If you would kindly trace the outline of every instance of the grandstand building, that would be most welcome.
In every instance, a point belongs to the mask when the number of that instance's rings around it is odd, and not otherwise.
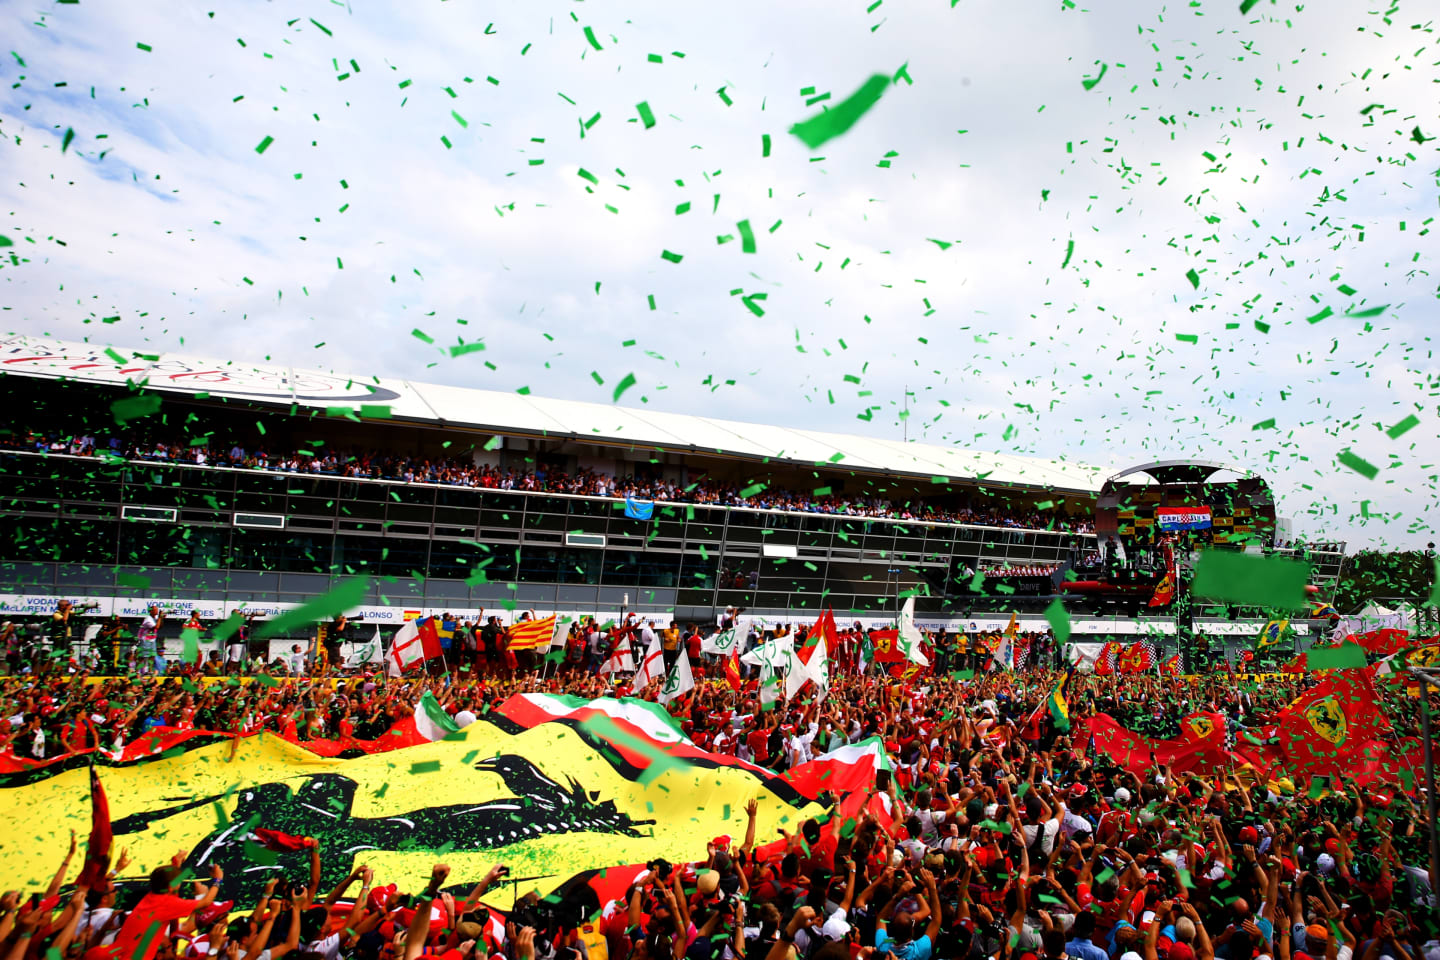
[[[88,599],[129,618],[151,601],[218,619],[237,609],[277,611],[327,593],[341,577],[372,576],[366,619],[397,622],[419,610],[465,616],[516,609],[613,616],[623,607],[683,621],[710,622],[728,606],[775,618],[832,606],[839,618],[890,620],[906,593],[915,593],[921,623],[957,625],[1019,609],[1038,614],[1057,591],[998,589],[983,573],[1019,569],[1056,579],[1096,546],[1091,519],[1108,470],[1082,464],[473,389],[154,354],[22,336],[0,338],[0,381],[10,413],[0,455],[0,503],[4,504],[0,602],[16,613],[43,612],[56,598]]]

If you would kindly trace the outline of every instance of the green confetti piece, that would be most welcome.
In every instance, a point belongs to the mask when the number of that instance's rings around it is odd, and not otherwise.
[[[434,344],[434,339],[417,328],[412,331],[412,336],[427,344]]]
[[[586,26],[582,29],[587,40],[594,49],[598,51],[603,49],[590,26]]]
[[[1320,322],[1334,314],[1331,308],[1327,306],[1315,314],[1306,318],[1307,323],[1314,324]]]
[[[110,404],[111,413],[118,424],[123,424],[133,419],[149,416],[159,411],[162,403],[160,395],[155,394],[142,394],[137,396],[116,400]]]
[[[1248,14],[1259,2],[1259,0],[1244,0],[1240,3],[1239,12],[1243,15]]]
[[[332,31],[317,21],[313,18],[307,18],[312,24],[328,36],[333,36]]]
[[[1087,77],[1082,79],[1082,85],[1085,91],[1092,91],[1101,81],[1105,75],[1108,69],[1108,64],[1102,62],[1100,65],[1100,72],[1093,78]]]
[[[1192,288],[1198,290],[1200,279],[1196,270],[1192,268],[1186,271],[1186,277],[1192,286]]]
[[[890,78],[880,74],[875,74],[865,81],[859,90],[831,109],[792,126],[788,131],[813,150],[850,130],[860,118],[877,104],[890,85]]]
[[[266,135],[255,148],[255,152],[258,154],[263,154],[270,146],[274,142],[274,138],[272,136]]]
[[[359,409],[360,416],[370,418],[389,418],[391,414],[391,409],[390,405],[369,404],[362,404]]]
[[[1216,550],[1206,550],[1201,553],[1191,588],[1195,594],[1217,601],[1285,609],[1295,609],[1306,605],[1304,589],[1310,575],[1310,564],[1280,557],[1267,557]]]
[[[1061,266],[1062,271],[1067,267],[1072,258],[1075,248],[1075,244],[1073,239],[1067,241],[1067,247],[1065,256]]]
[[[1276,425],[1276,420],[1273,418],[1269,418],[1258,422],[1252,425],[1252,430],[1256,431],[1268,429],[1274,429]]]
[[[661,255],[664,260],[672,263],[679,264],[683,259],[683,255],[674,253],[667,250],[663,250]]]
[[[1419,419],[1414,415],[1410,414],[1393,426],[1386,430],[1387,435],[1392,439],[1397,439],[1405,433],[1412,429],[1420,423]]]
[[[613,399],[616,403],[624,393],[636,384],[636,379],[633,373],[627,373],[625,377],[617,384],[613,394]]]
[[[1198,343],[1198,335],[1192,334],[1183,334],[1177,333],[1175,336],[1177,341],[1182,342],[1187,342],[1193,344]]]
[[[414,774],[429,773],[439,771],[441,764],[441,760],[430,760],[426,761],[416,761],[412,763],[409,769],[409,773]]]
[[[742,252],[748,254],[754,254],[757,250],[754,234],[748,219],[737,223],[737,228],[740,234],[742,243]]]
[[[449,347],[448,351],[451,358],[457,357],[471,353],[484,351],[486,348],[484,342],[476,341],[476,342],[454,345]]]
[[[771,138],[770,134],[762,134],[762,157],[769,157],[771,153]]]
[[[1337,454],[1336,459],[1342,465],[1372,480],[1378,475],[1379,469],[1354,453],[1344,450]]]
[[[648,103],[642,101],[635,106],[645,129],[651,129],[657,124],[653,113]]]
[[[727,107],[733,105],[733,102],[727,93],[724,86],[716,91],[720,99],[724,102]]]
[[[356,577],[344,581],[324,595],[297,608],[285,612],[266,622],[255,631],[255,639],[259,640],[283,634],[298,628],[304,629],[321,620],[328,620],[339,614],[353,610],[364,602],[370,585],[369,577]]]
[[[1057,646],[1067,643],[1071,633],[1071,620],[1061,600],[1057,598],[1044,610],[1044,615],[1052,629]]]
[[[1331,669],[1341,669],[1364,668],[1368,665],[1364,649],[1359,644],[1348,641],[1335,648],[1312,648],[1306,652],[1306,668],[1311,671]]]
[[[140,50],[146,52],[152,52],[153,49],[151,45],[146,43],[141,42],[137,42],[136,47]]]
[[[62,155],[68,150],[69,145],[73,142],[75,135],[73,128],[67,128],[62,139]]]

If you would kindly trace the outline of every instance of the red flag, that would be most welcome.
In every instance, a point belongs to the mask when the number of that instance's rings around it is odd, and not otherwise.
[[[256,828],[253,832],[261,845],[269,850],[281,852],[297,851],[311,846],[306,837],[292,835],[276,830],[265,828]]]
[[[113,837],[107,796],[100,781],[96,767],[92,763],[90,770],[92,813],[92,825],[84,864],[76,884],[94,890],[105,889]]]
[[[1115,673],[1114,661],[1122,646],[1116,641],[1106,641],[1096,659],[1094,665],[1094,673],[1099,676],[1109,676]]]
[[[725,660],[724,671],[726,682],[736,694],[741,691],[743,683],[740,670],[738,649],[732,649],[731,655]]]
[[[898,648],[898,629],[889,629],[887,630],[875,630],[870,633],[873,651],[873,661],[879,663],[889,663],[904,662],[907,658]]]
[[[838,629],[831,609],[827,607],[820,615],[813,627],[808,631],[804,644],[797,652],[797,656],[801,663],[808,666],[818,647],[820,639],[824,637],[827,653],[838,648]]]
[[[1147,606],[1152,608],[1169,605],[1174,600],[1174,578],[1168,570],[1156,586],[1148,602]]]
[[[1224,746],[1226,722],[1222,715],[1208,712],[1189,714],[1180,721],[1181,737],[1174,740],[1151,738],[1124,728],[1113,718],[1103,713],[1087,718],[1075,736],[1076,742],[1093,736],[1097,751],[1133,773],[1141,774],[1149,767],[1152,753],[1156,763],[1172,766],[1177,772],[1207,772],[1228,767],[1233,761]]]
[[[1177,653],[1167,660],[1161,666],[1161,672],[1167,676],[1180,676],[1182,671],[1181,654]]]
[[[1343,771],[1353,776],[1359,767],[1369,766],[1365,759],[1371,745],[1391,733],[1389,725],[1377,707],[1378,696],[1366,671],[1335,672],[1279,712],[1277,728],[1280,747],[1287,765],[1294,770],[1310,773],[1334,774]]]
[[[1348,640],[1359,644],[1368,653],[1380,656],[1387,656],[1397,653],[1411,645],[1405,642],[1409,635],[1407,630],[1388,628],[1348,636]]]
[[[1137,641],[1125,647],[1123,651],[1118,653],[1116,659],[1117,670],[1121,675],[1147,672],[1154,668],[1155,663],[1152,649],[1149,644],[1143,641]]]

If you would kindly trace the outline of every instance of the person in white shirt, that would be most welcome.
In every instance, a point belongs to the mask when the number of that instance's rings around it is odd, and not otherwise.
[[[151,605],[148,609],[148,614],[142,621],[138,629],[135,648],[136,668],[137,673],[147,674],[154,670],[159,651],[158,644],[158,632],[165,619],[165,615],[158,605]]]
[[[305,674],[306,664],[306,658],[299,644],[292,645],[291,652],[286,658],[286,666],[292,676],[299,676]]]

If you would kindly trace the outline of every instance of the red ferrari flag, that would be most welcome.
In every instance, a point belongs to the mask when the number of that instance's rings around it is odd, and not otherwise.
[[[96,767],[92,764],[90,768],[90,778],[92,809],[92,825],[84,864],[76,884],[94,890],[105,890],[113,836],[107,796],[100,781]]]
[[[1137,641],[1130,644],[1117,654],[1116,661],[1117,670],[1121,675],[1143,673],[1155,668],[1155,658],[1153,649],[1147,641]]]
[[[1123,646],[1116,641],[1106,641],[1102,647],[1094,663],[1094,673],[1098,676],[1112,676],[1115,672],[1115,659]]]
[[[899,649],[897,629],[873,630],[870,635],[873,647],[873,661],[880,663],[894,663],[906,661],[904,653]]]
[[[1345,671],[1328,675],[1324,680],[1280,711],[1277,727],[1280,747],[1287,766],[1294,770],[1311,773],[1332,774],[1344,771],[1354,776],[1357,765],[1364,766],[1363,756],[1372,745],[1390,733],[1390,727],[1377,706],[1378,696],[1369,677],[1364,671]]]
[[[1406,642],[1409,635],[1408,630],[1388,628],[1348,636],[1348,640],[1359,644],[1368,653],[1383,657],[1399,652],[1412,644]]]
[[[1177,653],[1161,664],[1161,673],[1166,676],[1177,677],[1181,675],[1183,670],[1182,661],[1182,655]]]

